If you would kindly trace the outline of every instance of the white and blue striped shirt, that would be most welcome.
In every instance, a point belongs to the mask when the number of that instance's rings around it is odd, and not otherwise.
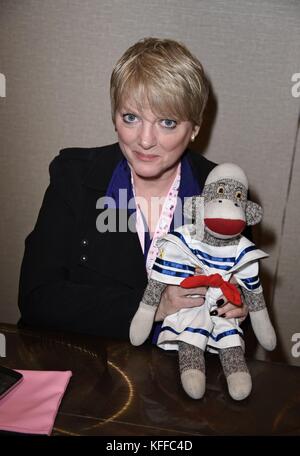
[[[150,277],[160,282],[177,285],[185,278],[194,275],[196,267],[200,267],[206,275],[217,273],[221,274],[224,280],[229,280],[233,274],[240,285],[247,289],[257,293],[262,291],[258,275],[259,269],[258,259],[269,256],[266,253],[260,250],[251,242],[246,238],[242,236],[237,245],[221,246],[212,246],[205,243],[194,238],[194,225],[185,225],[157,240],[157,245],[159,249],[158,255],[154,263]]]

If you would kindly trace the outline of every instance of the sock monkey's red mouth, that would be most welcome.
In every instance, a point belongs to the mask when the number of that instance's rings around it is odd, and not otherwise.
[[[243,220],[227,220],[219,218],[205,218],[204,221],[206,226],[212,231],[218,234],[229,235],[236,235],[241,233],[245,227],[247,223]]]

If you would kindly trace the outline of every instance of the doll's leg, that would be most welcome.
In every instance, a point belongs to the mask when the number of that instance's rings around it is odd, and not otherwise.
[[[245,300],[250,312],[250,317],[253,330],[258,340],[262,347],[269,351],[273,350],[276,346],[276,336],[275,331],[269,317],[264,298],[263,293],[254,293],[243,288],[242,290]]]
[[[180,341],[178,342],[179,364],[182,385],[187,394],[194,399],[199,399],[203,397],[205,390],[206,379],[205,374],[205,363],[204,354],[203,350],[190,344]]]
[[[162,292],[163,292],[167,285],[163,283],[158,282],[154,280],[150,279],[138,309],[132,320],[130,327],[130,340],[133,345],[137,346],[142,344],[146,340],[149,335],[151,331],[154,319],[155,313],[160,302]]]
[[[232,398],[236,400],[241,400],[245,398],[250,394],[252,386],[252,382],[250,374],[246,364],[242,348],[240,347],[229,347],[231,348],[220,349],[219,352],[220,359],[227,382],[228,386],[229,393]]]

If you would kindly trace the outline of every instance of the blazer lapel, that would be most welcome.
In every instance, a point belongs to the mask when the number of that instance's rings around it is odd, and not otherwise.
[[[80,229],[80,235],[85,244],[86,260],[84,266],[95,270],[103,275],[111,277],[132,287],[144,287],[147,283],[147,275],[145,266],[144,257],[137,233],[130,230],[130,226],[136,225],[127,209],[97,209],[96,205],[100,198],[105,196],[113,172],[123,155],[117,143],[107,150],[101,151],[95,159],[93,165],[85,177],[83,183],[85,190],[82,223]]]

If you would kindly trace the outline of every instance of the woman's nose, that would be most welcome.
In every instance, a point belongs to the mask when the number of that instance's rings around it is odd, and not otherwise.
[[[155,126],[151,124],[145,124],[141,126],[141,129],[139,135],[139,142],[140,146],[144,149],[149,149],[155,146],[156,144]]]

